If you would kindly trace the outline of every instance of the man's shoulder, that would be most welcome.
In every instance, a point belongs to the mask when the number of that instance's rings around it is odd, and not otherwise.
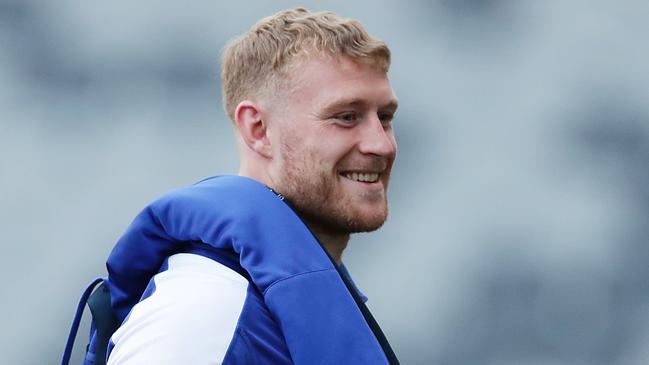
[[[185,362],[189,358],[202,363],[221,362],[226,355],[231,341],[235,334],[239,320],[247,295],[248,281],[236,272],[217,262],[198,255],[182,253],[171,256],[165,261],[163,269],[152,278],[140,302],[135,305],[124,322],[111,338],[110,364],[117,364],[128,361],[168,364]]]
[[[159,273],[153,277],[145,294],[112,338],[113,347],[110,355],[111,363],[119,364],[124,360],[140,359],[163,364],[181,363],[189,359],[198,363],[250,363],[252,358],[261,363],[290,363],[290,357],[282,333],[265,305],[259,292],[241,275],[224,264],[196,254],[183,253],[170,256]],[[272,354],[267,360],[264,354]],[[156,337],[156,341],[149,340]]]

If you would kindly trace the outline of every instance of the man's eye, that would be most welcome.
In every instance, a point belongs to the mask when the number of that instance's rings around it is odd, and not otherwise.
[[[394,114],[392,113],[380,113],[379,112],[378,117],[382,124],[387,125],[391,124],[392,121],[394,117]]]
[[[341,114],[335,117],[337,119],[344,122],[344,123],[348,124],[356,122],[358,118],[356,114],[354,113],[343,113],[345,114]]]

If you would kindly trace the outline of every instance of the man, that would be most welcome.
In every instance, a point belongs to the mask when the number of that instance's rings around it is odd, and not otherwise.
[[[107,262],[113,309],[122,324],[110,339],[108,364],[221,364],[366,364],[399,363],[342,265],[342,255],[351,233],[377,230],[387,218],[387,187],[397,148],[391,124],[398,103],[387,78],[391,52],[383,42],[368,35],[359,22],[328,12],[316,13],[294,8],[260,20],[251,30],[228,45],[224,52],[222,78],[224,107],[235,128],[240,156],[239,177],[227,176],[212,178],[169,194],[148,206],[137,218],[116,246]]]

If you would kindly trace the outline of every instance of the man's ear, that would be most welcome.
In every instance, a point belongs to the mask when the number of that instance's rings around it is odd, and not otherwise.
[[[267,123],[262,119],[262,111],[257,103],[249,100],[245,100],[240,102],[235,110],[234,115],[235,123],[243,141],[250,149],[267,158],[272,158],[271,145],[268,135]]]

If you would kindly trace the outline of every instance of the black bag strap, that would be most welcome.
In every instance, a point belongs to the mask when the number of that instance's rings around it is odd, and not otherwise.
[[[102,282],[90,296],[88,300],[88,305],[92,314],[93,322],[96,330],[94,346],[95,358],[94,365],[105,365],[106,361],[106,353],[109,341],[112,335],[118,328],[119,324],[114,315],[111,305],[111,301],[110,292],[105,282]]]
[[[104,282],[104,278],[97,278],[92,282],[90,283],[84,291],[81,297],[76,310],[69,334],[66,344],[61,364],[64,365],[68,365],[69,363],[76,336],[78,330],[85,306],[91,294],[97,285]]]

